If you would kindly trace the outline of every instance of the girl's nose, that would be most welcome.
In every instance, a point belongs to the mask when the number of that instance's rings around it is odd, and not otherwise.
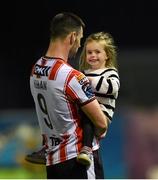
[[[94,57],[95,55],[94,51],[93,53],[92,51],[91,56]]]

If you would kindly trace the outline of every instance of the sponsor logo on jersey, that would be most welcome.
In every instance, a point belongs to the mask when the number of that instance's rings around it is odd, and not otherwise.
[[[42,76],[48,76],[48,73],[51,67],[49,66],[41,66],[37,64],[36,63],[34,70],[34,74]]]
[[[85,77],[85,75],[83,74],[81,74],[77,76],[78,81],[79,81]]]
[[[88,81],[87,77],[83,74],[81,74],[78,76],[77,77],[78,82],[82,85],[87,82],[88,82]]]
[[[84,74],[79,74],[81,75],[77,76],[77,79],[80,84],[81,84],[82,88],[82,89],[88,98],[92,98],[94,95],[92,87],[89,80],[88,79]]]
[[[60,138],[56,137],[51,136],[53,137],[49,137],[51,141],[51,145],[54,146],[55,146],[59,145],[62,141]]]
[[[94,95],[93,89],[90,83],[88,82],[84,83],[84,85],[83,83],[82,88],[84,92],[88,98],[92,98]]]

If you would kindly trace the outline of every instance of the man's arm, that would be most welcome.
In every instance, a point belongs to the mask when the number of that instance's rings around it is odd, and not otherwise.
[[[97,129],[97,135],[99,136],[103,134],[107,130],[108,124],[108,120],[107,118],[100,108],[100,106],[97,100],[96,99],[92,101],[87,104],[82,106],[81,108],[83,111],[89,118]]]

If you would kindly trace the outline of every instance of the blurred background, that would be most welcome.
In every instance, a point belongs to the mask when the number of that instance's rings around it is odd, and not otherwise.
[[[96,1],[70,0],[45,0],[31,1],[27,0],[19,1],[18,0],[12,1],[1,1],[1,29],[0,27],[1,46],[0,51],[1,65],[0,76],[1,74],[0,99],[0,178],[45,178],[45,167],[41,165],[35,165],[27,162],[23,159],[26,154],[36,150],[41,147],[41,139],[33,100],[30,93],[29,84],[29,77],[32,65],[40,56],[44,54],[48,46],[49,40],[49,26],[52,16],[62,11],[70,11],[79,15],[85,22],[86,26],[83,41],[91,33],[99,31],[106,31],[111,33],[118,48],[118,61],[121,86],[118,100],[116,106],[116,111],[108,132],[106,138],[101,141],[101,151],[106,178],[143,179],[158,178],[158,85],[157,77],[158,67],[158,28],[156,24],[158,15],[156,1],[112,1],[100,0]],[[77,69],[80,49],[75,59],[70,59],[70,64]]]

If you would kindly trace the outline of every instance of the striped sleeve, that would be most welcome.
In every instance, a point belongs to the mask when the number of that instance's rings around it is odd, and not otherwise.
[[[92,84],[92,85],[95,89],[95,92],[103,94],[112,95],[116,94],[118,91],[120,87],[120,82],[119,77],[117,72],[112,70],[109,74],[108,77],[106,73],[102,74],[101,76],[97,76],[93,77]]]

